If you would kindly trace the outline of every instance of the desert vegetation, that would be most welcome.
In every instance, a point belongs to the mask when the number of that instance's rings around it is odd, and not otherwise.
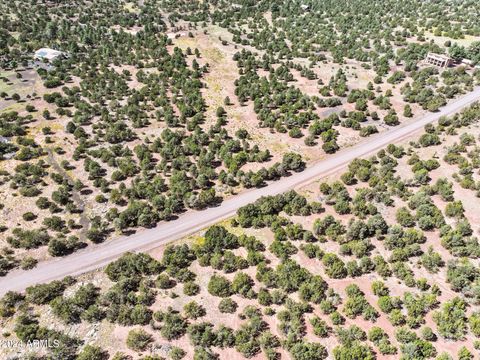
[[[476,104],[451,118],[442,118],[437,126],[427,126],[424,133],[408,143],[389,146],[370,158],[354,160],[343,173],[277,196],[265,197],[240,209],[232,220],[213,226],[190,238],[147,254],[126,254],[100,272],[77,279],[70,278],[30,287],[24,294],[11,292],[1,300],[0,311],[5,330],[2,337],[26,340],[41,336],[60,341],[62,345],[50,350],[50,354],[64,359],[77,358],[207,359],[226,358],[359,359],[391,358],[428,359],[473,358],[479,347],[478,237],[478,183],[478,153],[480,106]],[[64,330],[76,326],[77,333],[67,335]],[[84,335],[95,329],[94,338]]]
[[[265,186],[353,144],[438,109],[480,84],[480,11],[476,1],[363,0],[359,1],[240,0],[40,1],[0,2],[0,277],[17,268],[32,271],[41,260],[68,255],[80,249],[168,221],[187,211],[205,210],[246,189]],[[128,253],[98,272],[32,286],[23,293],[9,292],[0,300],[0,340],[29,342],[41,339],[58,345],[36,351],[0,348],[0,356],[30,359],[281,359],[470,359],[478,357],[480,329],[479,247],[478,240],[480,181],[479,177],[479,104],[427,127],[413,140],[388,146],[371,157],[353,161],[343,173],[242,207],[234,218],[148,254]],[[448,68],[432,67],[422,62],[429,52],[450,56],[454,63]],[[51,61],[36,57],[35,52],[42,48],[56,49],[65,55]]]
[[[27,269],[47,258],[67,255],[81,248],[169,220],[186,211],[205,209],[244,189],[264,186],[336,151],[428,111],[435,111],[449,100],[472,89],[480,80],[478,41],[466,41],[480,35],[476,17],[478,9],[471,1],[450,6],[445,2],[427,3],[383,1],[380,8],[375,1],[352,2],[246,1],[141,1],[105,0],[93,2],[80,0],[69,2],[26,2],[2,3],[0,57],[2,73],[0,107],[0,175],[2,252],[1,275],[18,266]],[[448,53],[458,64],[443,70],[421,64],[427,52]],[[45,47],[59,50],[66,56],[49,61],[34,57],[35,50]],[[440,45],[436,39],[442,37],[449,39]],[[472,67],[459,63],[468,58]],[[422,141],[436,141],[433,136]]]

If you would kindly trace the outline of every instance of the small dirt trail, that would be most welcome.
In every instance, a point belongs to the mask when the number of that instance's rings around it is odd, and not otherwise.
[[[80,241],[86,241],[86,235],[90,222],[85,212],[86,205],[82,197],[79,192],[72,188],[72,198],[77,207],[81,210],[79,224],[82,228],[79,234]],[[48,154],[46,160],[47,163],[52,166],[52,168],[66,179],[68,180],[69,184],[73,186],[73,180],[61,165],[57,161],[51,149],[47,149]]]

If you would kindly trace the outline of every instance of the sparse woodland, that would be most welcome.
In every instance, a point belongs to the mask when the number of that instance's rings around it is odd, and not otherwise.
[[[153,256],[146,254],[127,254],[110,264],[91,281],[70,278],[30,287],[24,294],[10,292],[0,301],[0,314],[18,338],[24,340],[41,336],[59,340],[65,345],[51,350],[52,355],[63,358],[125,359],[144,353],[143,359],[180,358],[211,359],[240,355],[244,358],[326,359],[329,355],[336,359],[374,359],[379,356],[407,359],[471,359],[480,347],[479,314],[478,225],[470,222],[476,215],[470,210],[478,206],[479,187],[478,170],[478,124],[480,108],[476,104],[461,114],[441,120],[438,126],[427,127],[423,135],[407,146],[390,145],[371,158],[355,160],[337,180],[310,185],[318,201],[294,191],[260,200],[240,209],[231,221],[211,227],[199,236],[182,244],[169,245]],[[68,336],[60,331],[76,324],[87,327],[97,324],[104,326],[109,323],[125,329],[123,351],[93,344],[84,345],[81,337]],[[57,325],[54,329],[43,326],[45,315],[35,315],[39,309],[48,309]],[[476,128],[476,137],[469,131]],[[443,166],[449,170],[438,171]]]
[[[475,1],[254,1],[164,1],[66,1],[0,2],[0,277],[17,268],[35,270],[36,263],[173,219],[186,211],[208,208],[244,189],[265,186],[351,144],[439,108],[480,83],[479,7]],[[342,174],[281,195],[264,198],[239,210],[233,219],[150,254],[127,254],[91,277],[70,278],[30,287],[24,294],[10,292],[0,300],[1,339],[60,341],[60,347],[18,355],[23,359],[292,359],[297,360],[338,359],[475,359],[480,353],[479,209],[480,205],[479,104],[424,128],[424,133],[404,144],[390,145],[368,159],[355,159]],[[432,68],[421,63],[428,52],[447,54],[458,63],[449,69]],[[50,64],[33,59],[33,53],[42,46],[58,49],[69,55]],[[221,85],[212,81],[223,66],[230,72],[220,73]],[[472,65],[460,64],[466,58]]]

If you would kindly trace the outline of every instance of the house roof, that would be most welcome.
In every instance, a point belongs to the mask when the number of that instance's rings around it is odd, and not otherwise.
[[[60,51],[49,48],[41,48],[35,52],[35,58],[37,58],[51,60],[58,58],[60,56],[64,55],[64,53]]]

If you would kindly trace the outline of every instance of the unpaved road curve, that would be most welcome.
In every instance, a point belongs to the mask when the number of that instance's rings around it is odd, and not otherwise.
[[[429,114],[412,122],[397,127],[377,135],[314,164],[304,171],[274,182],[263,188],[246,191],[224,201],[220,206],[197,212],[193,211],[185,214],[175,221],[162,223],[155,228],[141,231],[133,235],[118,238],[99,245],[92,245],[71,255],[41,263],[34,269],[28,271],[18,270],[10,272],[7,276],[0,278],[0,297],[8,291],[22,291],[27,287],[35,284],[49,282],[70,275],[74,276],[94,270],[104,266],[128,251],[145,251],[168,243],[195,232],[235,214],[237,209],[254,201],[262,196],[278,194],[331,174],[345,167],[353,159],[373,154],[390,143],[397,143],[413,135],[427,124],[436,122],[441,116],[452,115],[480,99],[480,87],[450,103],[438,112]]]

